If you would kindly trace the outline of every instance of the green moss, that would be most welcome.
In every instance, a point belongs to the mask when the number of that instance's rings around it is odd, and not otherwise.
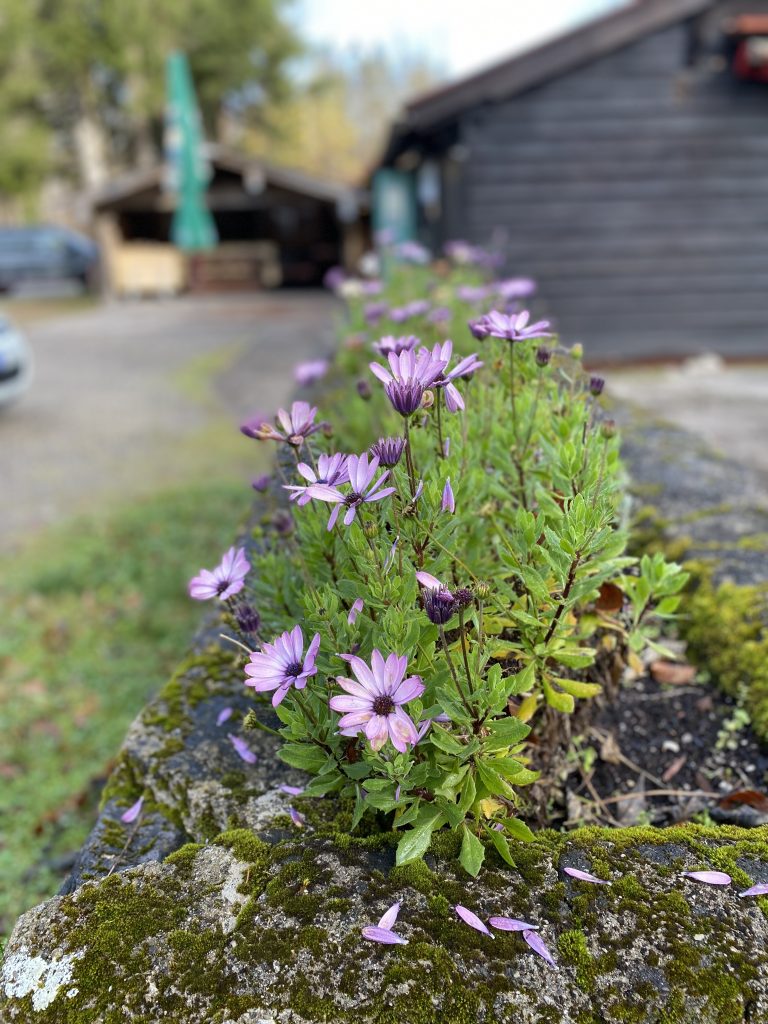
[[[708,671],[715,682],[727,693],[736,698],[745,695],[745,705],[756,733],[764,740],[768,740],[768,631],[766,627],[768,608],[768,586],[743,586],[728,582],[715,586],[709,573],[705,570],[698,573],[695,587],[686,599],[686,618],[681,621],[681,632],[688,645],[688,654],[692,661]]]
[[[138,1024],[147,1024],[143,982],[159,955],[170,958],[167,976],[154,970],[153,1018],[234,1020],[252,1006],[263,1010],[256,997],[245,994],[224,974],[227,946],[244,964],[292,967],[302,955],[334,978],[332,989],[292,970],[288,987],[272,998],[271,1010],[289,1009],[305,1020],[351,1024],[369,1016],[381,1024],[477,1023],[503,993],[508,1015],[514,1015],[516,994],[538,1013],[537,1021],[558,1021],[557,1008],[536,1003],[536,991],[510,987],[509,969],[530,953],[520,935],[498,933],[493,943],[458,920],[452,909],[457,901],[473,907],[472,887],[451,877],[456,861],[416,862],[386,871],[368,869],[370,837],[351,838],[342,855],[349,862],[359,861],[369,887],[365,900],[378,908],[400,898],[411,934],[409,946],[365,951],[382,965],[371,964],[371,989],[360,1003],[360,939],[354,929],[340,941],[331,938],[330,921],[346,912],[345,888],[335,879],[327,856],[338,849],[331,838],[301,833],[271,847],[245,828],[219,834],[212,842],[232,851],[247,868],[239,890],[248,897],[231,934],[189,926],[189,910],[202,893],[189,891],[195,860],[206,847],[191,843],[167,859],[176,870],[161,876],[113,876],[65,898],[59,906],[68,923],[66,933],[52,938],[67,949],[85,948],[88,954],[73,967],[78,996],[56,1002],[34,1019],[41,1024],[85,1024],[95,1019],[117,1024],[126,1008]],[[522,915],[543,909],[558,939],[553,950],[565,975],[601,1012],[574,1007],[574,1020],[594,1024],[604,1019],[639,1024],[655,1006],[653,1020],[680,1023],[696,999],[704,1022],[740,1023],[760,970],[768,968],[766,951],[740,955],[718,917],[693,910],[693,892],[685,883],[648,890],[643,884],[643,872],[679,871],[682,865],[720,866],[740,879],[749,860],[768,862],[768,828],[748,830],[687,825],[666,829],[582,829],[570,834],[541,833],[533,843],[511,845],[525,867],[483,873],[483,892],[507,891],[514,878],[515,904],[502,910]],[[657,986],[641,981],[632,993],[613,980],[640,937],[653,936],[647,967],[655,967],[653,948],[664,954],[663,973],[674,989],[662,1005]],[[552,869],[575,852],[587,865],[611,878],[611,886],[598,887],[552,878]],[[607,933],[602,924],[607,909],[624,923],[619,933]],[[531,889],[525,875],[543,877],[545,889]]]

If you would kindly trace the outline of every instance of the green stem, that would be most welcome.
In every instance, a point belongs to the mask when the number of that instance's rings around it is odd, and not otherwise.
[[[474,719],[475,714],[464,692],[455,669],[449,650],[444,628],[444,625],[439,625],[439,632],[446,659],[450,672],[458,693],[470,717]]]
[[[416,490],[415,469],[412,456],[410,436],[410,432],[409,417],[404,418],[404,436],[406,443],[405,452],[406,456],[406,460],[412,499]]]

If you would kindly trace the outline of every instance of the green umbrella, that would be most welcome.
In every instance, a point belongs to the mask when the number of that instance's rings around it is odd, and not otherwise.
[[[205,153],[201,120],[187,59],[183,53],[174,52],[167,58],[167,112],[165,146],[169,188],[176,194],[176,204],[171,227],[171,238],[178,247],[187,252],[213,248],[218,240],[214,222],[206,206],[205,193],[211,174]]]

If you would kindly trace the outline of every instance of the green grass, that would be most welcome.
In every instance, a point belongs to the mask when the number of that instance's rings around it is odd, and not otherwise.
[[[62,862],[81,844],[94,821],[100,788],[130,721],[182,656],[201,617],[201,606],[186,596],[186,581],[202,565],[210,565],[231,542],[250,502],[247,482],[208,483],[160,494],[109,514],[101,520],[81,520],[36,540],[13,559],[0,562],[0,930],[6,935],[19,913],[52,894],[67,872]]]

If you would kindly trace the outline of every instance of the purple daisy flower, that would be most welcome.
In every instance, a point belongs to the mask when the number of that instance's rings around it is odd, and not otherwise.
[[[408,658],[392,653],[385,659],[378,650],[374,649],[371,656],[371,667],[356,655],[340,655],[350,665],[357,681],[337,676],[337,681],[347,694],[331,697],[330,704],[331,709],[344,713],[339,722],[339,735],[354,736],[363,732],[374,750],[379,750],[389,738],[398,751],[405,753],[408,745],[418,743],[418,733],[413,721],[403,709],[403,705],[420,696],[425,688],[417,674],[404,679]]]
[[[461,359],[451,371],[446,370],[441,377],[434,382],[436,387],[444,388],[447,409],[452,412],[465,409],[463,398],[453,382],[457,379],[467,379],[485,364],[477,358],[477,353],[473,353]],[[441,344],[437,343],[432,350],[433,359],[445,361],[446,368],[452,358],[453,350],[453,343],[449,339]]]
[[[319,359],[298,363],[294,368],[294,378],[297,383],[302,386],[308,386],[322,379],[328,371],[330,363],[327,359]]]
[[[279,409],[276,418],[282,428],[282,433],[266,421],[254,428],[252,424],[249,435],[259,440],[273,440],[289,444],[297,448],[301,447],[305,439],[321,429],[321,425],[314,422],[317,411],[317,407],[311,407],[308,402],[298,401],[292,404],[290,413],[283,409]],[[245,431],[245,425],[240,429]]]
[[[474,338],[481,341],[486,339],[490,335],[490,330],[486,323],[485,316],[473,320],[469,320],[467,325]]]
[[[335,504],[328,521],[327,530],[333,530],[343,504],[347,510],[344,516],[344,524],[349,526],[355,518],[358,508],[363,504],[381,500],[394,492],[396,487],[381,488],[391,472],[387,470],[373,483],[373,479],[379,467],[379,460],[376,456],[369,461],[367,452],[359,456],[351,455],[347,458],[346,468],[351,489],[345,494],[336,487],[320,483],[310,485],[307,489],[309,496]]]
[[[535,293],[536,289],[536,283],[531,279],[522,277],[502,280],[495,282],[493,286],[498,295],[507,301],[516,299],[529,297]]]
[[[429,250],[419,243],[412,240],[408,240],[400,243],[396,246],[395,252],[398,259],[403,262],[421,265],[427,264],[430,259],[430,254]]]
[[[418,337],[413,335],[396,337],[388,334],[372,344],[373,349],[381,356],[386,358],[392,353],[398,355],[404,351],[409,351],[415,348],[419,341]]]
[[[438,579],[425,571],[418,571],[416,575],[417,580],[424,589],[422,596],[425,612],[432,623],[441,626],[448,622],[457,610],[456,599],[455,595]]]
[[[245,556],[245,549],[231,547],[224,555],[219,565],[212,570],[203,569],[189,581],[188,590],[190,597],[196,600],[208,600],[214,598],[225,600],[237,594],[244,587],[244,580],[251,567]]]
[[[449,321],[452,317],[452,311],[447,307],[437,307],[428,314],[427,318],[430,323],[439,324]]]
[[[347,468],[347,456],[341,453],[337,453],[333,455],[321,454],[317,461],[317,471],[305,463],[299,463],[296,470],[307,481],[307,485],[283,485],[284,489],[290,492],[290,500],[296,500],[299,506],[305,505],[311,500],[310,487],[316,484],[326,484],[332,487],[349,482],[349,476]]]
[[[363,311],[366,322],[369,326],[374,326],[388,313],[389,307],[387,303],[382,301],[377,301],[366,304]]]
[[[389,437],[387,438],[381,438],[371,446],[369,450],[372,456],[377,457],[380,465],[390,469],[399,463],[405,448],[405,439],[401,437]]]
[[[419,409],[425,390],[439,378],[445,369],[446,363],[443,359],[437,357],[425,347],[416,354],[412,351],[404,351],[398,355],[390,354],[388,358],[390,371],[376,363],[369,364],[372,372],[385,386],[385,391],[394,408],[402,417],[408,417]]]
[[[489,290],[488,286],[482,285],[459,285],[456,289],[456,296],[460,301],[472,304],[482,302],[489,297]]]
[[[530,313],[526,310],[508,315],[494,310],[481,319],[491,336],[515,342],[523,341],[531,338],[548,337],[552,336],[547,329],[550,325],[548,321],[540,321],[529,325]]]
[[[293,630],[285,632],[271,643],[263,644],[260,651],[251,653],[249,663],[245,668],[247,679],[245,685],[253,687],[258,692],[275,691],[272,701],[273,706],[279,705],[292,686],[302,690],[306,685],[307,679],[317,673],[315,661],[320,642],[320,634],[316,633],[309,646],[306,656],[303,654],[304,642],[303,634],[300,626],[296,625]]]

